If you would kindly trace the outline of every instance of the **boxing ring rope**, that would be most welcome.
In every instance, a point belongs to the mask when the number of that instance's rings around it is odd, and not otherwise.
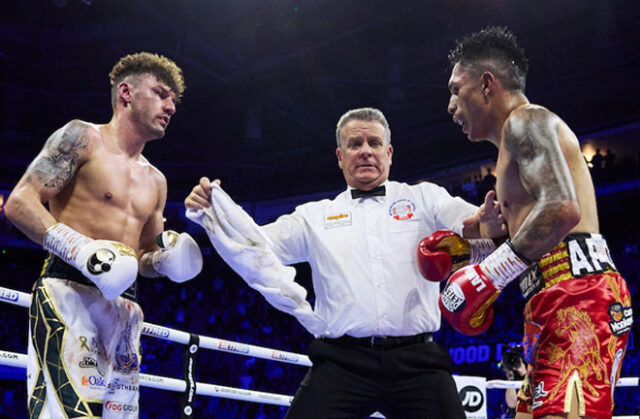
[[[510,388],[519,389],[521,385],[522,381],[495,380],[489,380],[486,382],[487,388],[496,389],[508,389]],[[615,387],[638,387],[640,379],[639,377],[623,377],[619,379]]]
[[[213,350],[220,351],[309,367],[312,363],[306,355],[204,336],[194,335],[199,338],[199,347]],[[197,382],[195,386],[195,394],[236,400],[283,406],[289,406],[294,396],[215,385]],[[143,322],[142,335],[166,340],[186,345],[191,344],[193,334],[145,322]],[[186,391],[188,384],[185,380],[141,373],[140,378],[140,386],[183,393]],[[27,308],[30,306],[31,294],[6,288],[0,286],[0,301]],[[27,363],[27,355],[8,351],[0,350],[0,365],[26,369]],[[495,389],[520,388],[522,381],[490,380],[486,382],[487,389]],[[639,377],[626,377],[620,379],[615,387],[639,387]],[[639,416],[617,416],[613,419],[639,419]],[[385,418],[376,412],[372,417]]]
[[[274,360],[311,367],[311,360],[305,355],[290,352],[267,348],[210,337],[203,336],[199,336],[200,340],[199,347],[214,350],[240,354],[265,359]],[[190,341],[191,334],[181,331],[145,322],[144,321],[142,333],[144,335],[187,345]],[[23,307],[28,308],[31,300],[31,294],[0,287],[0,301]]]

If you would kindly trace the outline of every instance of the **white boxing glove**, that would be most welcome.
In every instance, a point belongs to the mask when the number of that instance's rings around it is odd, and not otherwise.
[[[160,249],[154,252],[152,258],[152,265],[155,271],[160,274],[166,276],[173,281],[180,283],[191,279],[201,272],[203,264],[203,258],[199,246],[189,234],[185,233],[178,234],[177,232],[169,230],[162,233],[156,239]]]
[[[112,300],[118,297],[135,282],[138,272],[138,261],[134,250],[129,246],[119,242],[106,240],[94,240],[74,230],[70,227],[62,223],[57,223],[48,230],[45,237],[43,247],[59,257],[67,263],[79,270],[82,274],[93,282],[107,300]]]

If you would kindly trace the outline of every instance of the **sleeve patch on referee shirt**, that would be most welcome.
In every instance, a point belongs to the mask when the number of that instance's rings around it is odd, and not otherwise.
[[[324,221],[325,229],[330,229],[339,227],[348,226],[352,225],[352,217],[350,212],[346,212],[344,213],[340,213],[326,216]]]

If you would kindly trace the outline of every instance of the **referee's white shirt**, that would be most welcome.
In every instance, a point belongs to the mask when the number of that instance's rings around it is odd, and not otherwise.
[[[386,196],[352,199],[349,188],[334,198],[300,205],[292,214],[282,216],[272,223],[264,226],[263,230],[272,241],[274,251],[284,264],[307,262],[311,265],[313,284],[316,298],[314,312],[327,322],[327,330],[320,336],[339,337],[346,334],[355,337],[382,336],[405,336],[437,331],[440,326],[440,314],[437,302],[440,286],[423,278],[417,269],[417,245],[422,238],[439,229],[449,229],[461,234],[462,220],[474,214],[477,207],[449,194],[444,188],[428,182],[412,185],[391,181],[385,181]]]

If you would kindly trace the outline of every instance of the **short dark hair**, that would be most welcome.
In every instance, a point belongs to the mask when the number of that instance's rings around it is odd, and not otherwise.
[[[451,69],[458,63],[466,70],[471,70],[477,73],[490,71],[500,78],[505,88],[512,90],[520,90],[524,91],[529,64],[523,49],[519,46],[517,38],[507,27],[495,26],[490,26],[456,41],[455,48],[451,50],[448,57]]]
[[[167,84],[176,95],[177,101],[180,100],[185,89],[185,84],[181,68],[177,66],[175,62],[164,56],[147,52],[138,52],[140,53],[130,54],[123,57],[116,63],[109,74],[112,96],[112,105],[115,105],[115,101],[117,96],[117,85],[128,76],[146,74],[152,74],[160,81]]]

